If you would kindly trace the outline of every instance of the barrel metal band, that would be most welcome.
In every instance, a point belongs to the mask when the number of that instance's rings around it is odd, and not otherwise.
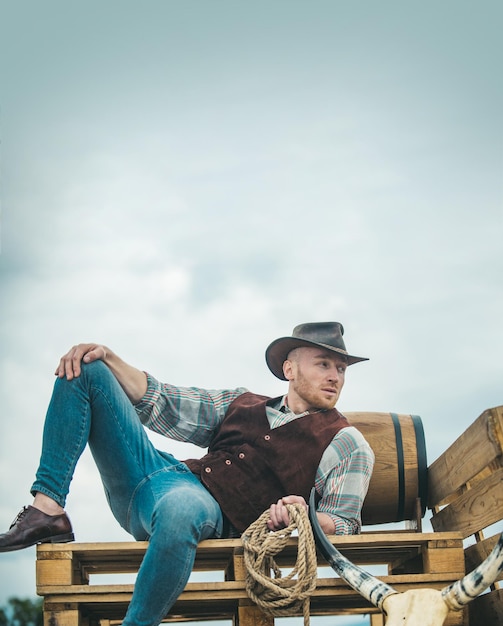
[[[425,437],[423,425],[420,417],[416,415],[411,415],[414,427],[416,443],[417,455],[418,485],[418,497],[420,498],[421,506],[421,514],[424,516],[426,509],[428,493],[427,459]]]
[[[401,427],[399,418],[397,414],[391,412],[391,416],[394,428],[396,445],[397,457],[398,491],[398,497],[396,519],[398,521],[405,519],[405,473],[404,460],[403,441]]]

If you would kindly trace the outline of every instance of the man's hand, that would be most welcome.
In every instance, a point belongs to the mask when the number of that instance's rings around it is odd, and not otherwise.
[[[301,496],[290,495],[279,499],[276,504],[272,504],[269,510],[270,518],[267,523],[269,530],[274,531],[282,529],[286,527],[290,524],[290,518],[286,504],[299,504],[303,506],[307,512],[308,506],[304,498]]]
[[[66,354],[61,357],[60,361],[55,373],[60,379],[65,377],[69,380],[79,376],[81,372],[81,362],[88,363],[98,360],[105,360],[109,351],[105,346],[92,343],[84,343],[72,347]]]
[[[121,386],[132,403],[138,403],[147,391],[147,378],[144,372],[126,363],[107,347],[96,343],[82,343],[71,348],[61,359],[55,373],[60,378],[66,378],[71,380],[80,376],[81,372],[82,363],[90,363],[97,360],[101,360],[106,364]]]

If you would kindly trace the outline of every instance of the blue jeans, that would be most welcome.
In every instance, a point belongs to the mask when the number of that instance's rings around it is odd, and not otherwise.
[[[202,539],[221,536],[223,524],[222,512],[217,502],[185,465],[169,454],[156,450],[150,441],[131,403],[113,375],[102,361],[83,364],[81,376],[73,380],[57,379],[46,417],[40,465],[31,491],[46,494],[64,507],[76,464],[88,442],[99,471],[111,509],[121,526],[138,540],[149,540],[149,545],[137,577],[134,593],[123,624],[127,626],[153,626],[158,625],[184,588],[192,570],[197,545]]]

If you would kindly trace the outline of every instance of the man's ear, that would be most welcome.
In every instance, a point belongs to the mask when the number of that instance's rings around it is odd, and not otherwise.
[[[292,361],[288,360],[288,359],[284,361],[283,366],[283,373],[285,377],[288,381],[292,380],[294,377],[293,366]]]

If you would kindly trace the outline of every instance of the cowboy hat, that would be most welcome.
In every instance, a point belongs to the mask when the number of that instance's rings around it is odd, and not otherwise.
[[[321,322],[317,323],[309,323],[301,324],[295,327],[291,337],[282,337],[272,342],[268,347],[265,355],[267,364],[272,373],[281,380],[286,380],[283,371],[283,364],[287,357],[290,351],[298,347],[320,347],[337,353],[344,356],[348,365],[367,360],[368,358],[355,356],[348,354],[342,337],[344,332],[343,326],[338,322]]]

